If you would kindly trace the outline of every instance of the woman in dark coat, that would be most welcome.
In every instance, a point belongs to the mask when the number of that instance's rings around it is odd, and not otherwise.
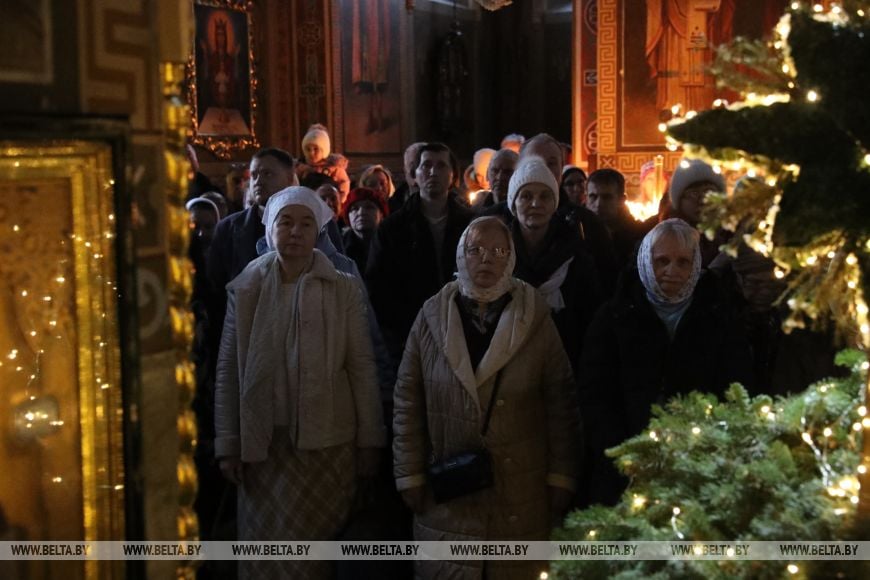
[[[580,356],[584,333],[601,301],[601,294],[597,269],[578,230],[556,216],[559,200],[559,187],[542,158],[531,156],[521,160],[511,178],[508,190],[508,208],[514,217],[511,224],[512,236],[516,249],[515,277],[532,285],[541,293],[550,307],[564,347],[575,370]]]
[[[702,273],[698,232],[682,220],[670,219],[661,223],[646,235],[638,252],[637,267],[625,271],[613,299],[600,308],[588,330],[578,376],[588,456],[586,460],[589,488],[580,503],[615,503],[625,486],[625,481],[618,474],[604,451],[641,432],[648,424],[652,405],[666,402],[669,398],[695,390],[722,395],[731,382],[751,383],[752,368],[750,348],[737,319],[725,300],[714,274]]]

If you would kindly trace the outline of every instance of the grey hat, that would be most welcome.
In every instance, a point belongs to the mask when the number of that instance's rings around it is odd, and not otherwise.
[[[672,207],[678,208],[681,197],[684,191],[692,184],[702,182],[708,182],[713,183],[719,192],[725,192],[726,186],[724,178],[720,173],[716,173],[710,165],[698,159],[681,160],[670,181],[669,191]],[[688,161],[688,167],[683,166],[685,161]]]

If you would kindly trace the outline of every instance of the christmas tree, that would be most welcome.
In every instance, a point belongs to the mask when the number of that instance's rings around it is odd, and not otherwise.
[[[870,89],[870,2],[849,1],[827,5],[794,3],[777,25],[774,38],[770,42],[739,40],[721,51],[716,70],[721,86],[739,91],[745,100],[731,105],[719,101],[717,108],[673,120],[666,129],[671,147],[681,142],[687,155],[701,157],[714,165],[714,169],[741,171],[751,178],[731,196],[714,196],[709,203],[706,224],[708,232],[720,226],[736,232],[731,250],[743,242],[778,262],[777,276],[791,280],[786,298],[791,314],[786,323],[787,328],[832,320],[842,335],[855,336],[864,350],[870,346],[867,297],[870,291],[870,108],[866,105]],[[860,525],[870,525],[870,479],[861,475]],[[870,470],[870,437],[863,445],[862,467]]]
[[[728,252],[743,243],[777,261],[776,277],[788,279],[789,289],[783,298],[790,310],[785,329],[832,321],[839,332],[866,351],[870,344],[867,297],[870,292],[870,76],[870,2],[849,1],[811,5],[795,2],[780,21],[770,42],[738,39],[721,49],[714,70],[721,88],[740,93],[742,101],[731,104],[718,99],[711,110],[688,113],[661,126],[673,151],[682,146],[687,157],[703,158],[717,170],[747,176],[730,196],[708,196],[703,228],[711,236],[720,227],[736,232]],[[870,515],[870,438],[860,437],[870,422],[866,417],[867,361],[855,350],[838,359],[853,370],[848,379],[819,382],[800,395],[772,400],[766,396],[750,399],[741,387],[733,386],[724,402],[700,393],[677,399],[655,412],[649,430],[609,451],[632,483],[615,508],[595,507],[570,515],[557,535],[562,540],[825,540],[861,536]],[[776,577],[834,572],[834,567],[812,568],[811,563],[715,561],[582,561],[553,563],[555,577],[673,578]],[[846,577],[862,574],[836,569]]]
[[[862,351],[843,351],[836,361],[852,371],[848,377],[819,382],[800,394],[774,400],[767,396],[750,397],[740,385],[732,385],[723,402],[700,392],[671,400],[665,408],[655,408],[649,429],[607,452],[631,482],[618,506],[611,508],[597,506],[570,514],[555,539],[567,541],[695,541],[839,540],[848,535],[858,499],[856,472],[860,471],[859,432],[870,423],[861,396],[867,377],[868,364]],[[672,561],[580,560],[553,562],[551,571],[554,578],[771,578],[815,575],[814,563],[830,568],[831,562],[809,562],[676,560]],[[838,572],[857,578],[848,565],[864,566],[864,562],[839,562]]]

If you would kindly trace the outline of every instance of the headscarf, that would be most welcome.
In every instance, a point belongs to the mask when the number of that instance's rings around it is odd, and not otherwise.
[[[310,126],[302,141],[303,155],[305,150],[306,145],[313,142],[319,146],[323,154],[324,159],[328,157],[331,151],[330,138],[326,128],[322,125],[317,124]]]
[[[477,218],[471,222],[461,235],[456,252],[457,278],[461,295],[476,301],[488,303],[493,301],[510,291],[513,286],[512,274],[514,269],[516,260],[514,243],[510,231],[499,218],[491,215]],[[496,284],[489,288],[480,288],[474,284],[467,267],[465,251],[466,240],[471,230],[475,228],[482,223],[489,224],[499,224],[495,227],[500,228],[508,241],[510,253],[505,263],[505,268],[501,278]]]
[[[203,197],[197,197],[192,199],[191,199],[185,204],[185,208],[189,211],[197,205],[201,205],[206,206],[213,210],[216,216],[216,222],[220,222],[221,218],[219,209],[215,202],[210,199]]]
[[[272,233],[275,221],[283,208],[290,205],[301,205],[310,209],[316,221],[318,233],[334,215],[330,207],[318,197],[314,191],[306,187],[300,186],[291,186],[276,193],[270,197],[265,207],[262,222],[266,228],[266,242],[269,250],[275,250],[272,239]]]
[[[366,187],[362,185],[368,177],[378,171],[382,172],[386,176],[388,183],[388,191],[386,192],[387,198],[392,197],[396,190],[391,172],[384,166],[380,164],[375,164],[366,167],[360,175],[358,181],[361,187]]]
[[[538,183],[547,186],[553,193],[557,208],[559,203],[559,187],[554,176],[547,166],[543,158],[536,156],[528,156],[520,159],[510,180],[509,184],[507,200],[508,208],[512,214],[516,215],[516,210],[515,206],[517,197],[520,190],[523,186],[532,183]]]
[[[669,335],[673,337],[677,324],[691,302],[693,294],[701,273],[701,256],[698,232],[683,220],[676,218],[671,218],[660,223],[645,236],[638,251],[637,260],[637,266],[640,279],[646,291],[646,296],[656,313],[668,329]],[[675,235],[683,241],[687,239],[692,240],[693,254],[692,271],[685,285],[675,297],[668,297],[661,289],[656,281],[653,264],[653,247],[662,237],[669,234]]]

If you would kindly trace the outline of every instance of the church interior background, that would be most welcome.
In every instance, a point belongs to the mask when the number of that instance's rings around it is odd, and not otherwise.
[[[381,162],[401,177],[401,151],[418,140],[444,140],[468,163],[475,148],[496,145],[504,134],[548,132],[573,147],[575,164],[588,168],[614,167],[626,173],[630,195],[641,195],[641,167],[657,159],[664,170],[673,170],[680,153],[668,150],[657,128],[678,101],[703,109],[721,96],[703,71],[687,81],[655,72],[693,68],[681,58],[710,62],[710,42],[739,34],[759,36],[773,26],[785,3],[736,0],[670,2],[688,12],[657,20],[651,16],[662,1],[596,0],[524,0],[490,13],[473,0],[184,0],[5,0],[0,6],[0,27],[5,49],[0,55],[0,348],[0,496],[0,532],[8,539],[191,539],[199,533],[192,505],[197,483],[192,458],[196,435],[192,413],[193,371],[188,355],[193,319],[186,306],[191,286],[183,203],[189,166],[183,151],[188,138],[195,141],[203,172],[219,184],[231,163],[245,163],[258,145],[278,146],[298,156],[301,136],[312,122],[330,127],[334,148],[349,157],[352,176],[368,163]],[[33,561],[16,571],[29,578],[168,577],[192,574],[171,561],[74,563]],[[228,47],[245,57],[244,87],[202,79],[206,60],[214,65]],[[678,43],[699,26],[708,29],[692,50],[679,50]],[[225,13],[233,31],[209,29],[209,16]],[[365,71],[366,60],[378,59],[378,71]]]

